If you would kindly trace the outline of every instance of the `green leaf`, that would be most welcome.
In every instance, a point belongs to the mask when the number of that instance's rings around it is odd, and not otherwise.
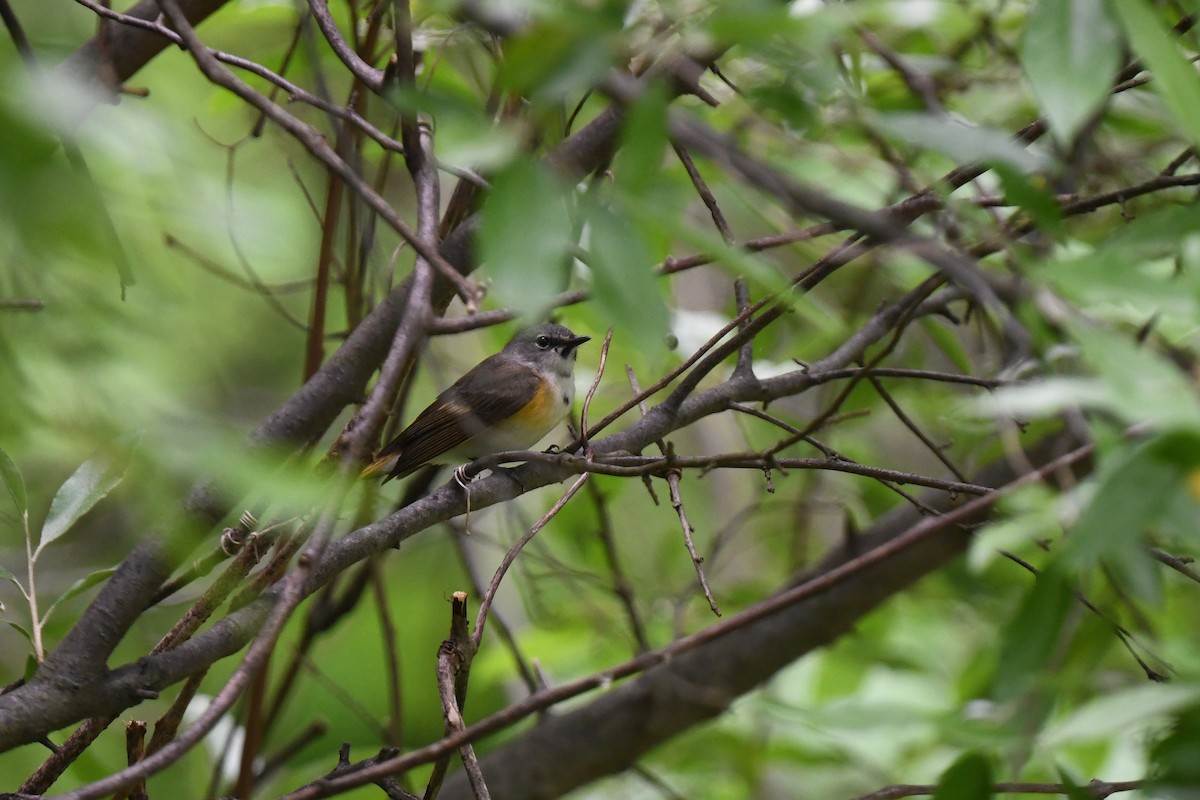
[[[0,580],[6,580],[20,587],[19,581],[16,577],[10,570],[2,565],[0,565]]]
[[[578,95],[593,88],[613,65],[617,43],[609,35],[620,30],[622,18],[577,4],[562,7],[574,13],[559,13],[536,21],[519,34],[506,39],[500,77],[503,84],[540,104],[575,102]],[[558,10],[552,3],[544,7],[547,12]]]
[[[664,86],[656,83],[639,97],[627,112],[622,131],[621,142],[613,167],[613,173],[623,190],[636,196],[642,196],[661,184],[662,162],[667,139],[667,104],[670,98]]]
[[[1019,58],[1027,79],[1056,139],[1065,146],[1070,144],[1081,127],[1110,94],[1113,80],[1121,64],[1120,30],[1110,18],[1103,3],[1095,0],[1038,0],[1028,17],[1020,45]]]
[[[997,510],[1002,520],[988,525],[974,536],[968,551],[967,563],[972,572],[979,573],[999,557],[1002,550],[1012,550],[1027,543],[1054,537],[1061,533],[1055,494],[1042,484],[1032,484],[1021,488],[1001,500]]]
[[[103,456],[85,461],[61,486],[52,501],[35,554],[64,535],[72,526],[120,483],[127,465],[125,461],[115,461]]]
[[[519,310],[526,317],[535,321],[544,317],[554,296],[566,288],[573,241],[571,237],[572,225],[567,206],[568,191],[543,168],[526,160],[518,160],[494,177],[492,190],[484,206],[479,238],[482,259],[493,281],[492,292],[504,303]]]
[[[958,120],[921,113],[897,113],[876,116],[871,125],[882,133],[903,141],[913,146],[937,151],[960,163],[981,162],[992,164],[1005,164],[1022,173],[1037,172],[1049,166],[1047,159],[1024,147],[1007,134],[999,131],[970,125]]]
[[[935,800],[979,800],[993,796],[993,783],[991,766],[986,756],[977,752],[968,752],[958,758],[940,777],[936,791],[933,796]]]
[[[1166,205],[1141,214],[1121,227],[1103,243],[1103,251],[1108,252],[1118,252],[1126,267],[1130,261],[1177,255],[1183,242],[1200,234],[1200,204],[1194,203]]]
[[[1186,479],[1200,452],[1200,438],[1190,433],[1161,434],[1128,452],[1120,452],[1113,463],[1105,466],[1097,478],[1093,497],[1070,532],[1064,553],[1068,564],[1080,569],[1089,569],[1104,559],[1128,578],[1145,578],[1134,571],[1145,557],[1142,551],[1142,535],[1172,508],[1175,498],[1186,490]]]
[[[1200,783],[1200,759],[1195,758],[1200,749],[1200,705],[1194,705],[1178,714],[1169,733],[1152,747],[1150,754],[1152,780],[1148,789],[1158,788],[1170,792],[1177,792],[1179,797],[1192,797]]]
[[[1110,0],[1110,6],[1124,30],[1134,51],[1154,75],[1151,86],[1159,94],[1186,136],[1195,144],[1200,144],[1200,85],[1195,68],[1181,53],[1177,39],[1157,16],[1152,5],[1142,0]]]
[[[76,581],[45,610],[42,620],[43,625],[47,622],[56,608],[62,603],[76,596],[106,579],[116,572],[117,567],[109,567],[94,572]]]
[[[1074,301],[1090,313],[1142,325],[1152,314],[1178,317],[1183,330],[1189,330],[1200,306],[1200,269],[1183,259],[1200,249],[1200,205],[1169,205],[1142,214],[1083,253],[1075,247],[1047,262],[1030,264],[1036,277],[1050,283],[1063,297]]]
[[[1131,733],[1137,729],[1159,721],[1162,717],[1200,701],[1200,686],[1150,684],[1117,691],[1091,700],[1044,730],[1041,741],[1046,748],[1055,748],[1074,743],[1103,739],[1115,734]]]
[[[1017,697],[1030,686],[1036,674],[1047,662],[1058,646],[1074,595],[1071,586],[1058,569],[1052,567],[1040,572],[1017,613],[1006,628],[996,669],[993,692],[997,699],[1003,701]]]
[[[33,638],[30,632],[23,626],[11,620],[4,620],[8,625],[22,636],[29,642],[32,647],[33,644]]]
[[[1038,177],[1031,179],[1021,172],[1003,164],[996,164],[995,169],[1003,186],[1006,199],[1023,209],[1041,229],[1051,234],[1057,239],[1062,239],[1064,232],[1061,209],[1053,194],[1044,186],[1044,182]]]
[[[986,395],[981,396],[971,403],[981,414],[997,416],[1026,418],[1051,416],[1068,409],[1087,408],[1109,408],[1113,403],[1111,392],[1103,382],[1093,379],[1062,377],[1053,377],[1020,385],[1001,387]]]
[[[655,262],[640,234],[626,217],[597,202],[589,202],[587,206],[590,264],[595,299],[606,316],[616,324],[616,328],[627,333],[629,340],[648,350],[661,347],[669,327],[669,315],[653,268]]]
[[[1131,340],[1129,336],[1094,326],[1068,323],[1067,327],[1080,347],[1085,359],[1103,381],[1107,397],[1106,406],[1129,422],[1150,422],[1161,428],[1187,428],[1200,431],[1200,408],[1189,378],[1167,359]]]
[[[4,450],[0,447],[0,477],[4,482],[17,508],[19,514],[23,517],[28,513],[27,496],[22,474],[16,464]]]

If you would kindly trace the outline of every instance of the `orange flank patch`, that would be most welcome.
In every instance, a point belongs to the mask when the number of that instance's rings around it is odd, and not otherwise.
[[[565,415],[566,408],[559,393],[551,382],[540,382],[539,388],[532,400],[519,411],[487,431],[473,438],[462,451],[471,457],[506,450],[519,450],[531,447],[550,431]]]

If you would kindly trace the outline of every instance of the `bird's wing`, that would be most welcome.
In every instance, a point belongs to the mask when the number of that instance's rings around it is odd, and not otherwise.
[[[522,409],[536,396],[540,377],[534,371],[509,359],[491,356],[449,387],[406,428],[380,451],[376,461],[367,471],[373,472],[376,465],[396,457],[396,462],[390,471],[390,477],[400,477],[420,466],[433,461],[496,424],[505,420]]]

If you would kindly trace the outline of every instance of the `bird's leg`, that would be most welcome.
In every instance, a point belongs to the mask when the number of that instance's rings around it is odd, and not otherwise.
[[[478,476],[468,477],[466,471],[469,464],[462,464],[455,468],[453,472],[453,481],[465,491],[467,491],[468,485]]]
[[[237,527],[228,527],[224,529],[220,538],[220,548],[229,557],[236,556],[247,543],[253,543],[258,537],[257,529],[259,520],[248,510],[244,510],[241,516]]]
[[[462,464],[455,468],[452,479],[463,491],[466,497],[466,509],[464,519],[464,530],[466,534],[470,534],[469,520],[471,508],[471,498],[469,488],[469,483],[474,479],[467,477],[466,472],[467,464]]]

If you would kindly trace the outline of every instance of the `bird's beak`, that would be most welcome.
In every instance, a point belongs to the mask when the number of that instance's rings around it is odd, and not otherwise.
[[[576,336],[568,341],[563,351],[564,355],[570,353],[578,347],[592,338],[588,336]]]

